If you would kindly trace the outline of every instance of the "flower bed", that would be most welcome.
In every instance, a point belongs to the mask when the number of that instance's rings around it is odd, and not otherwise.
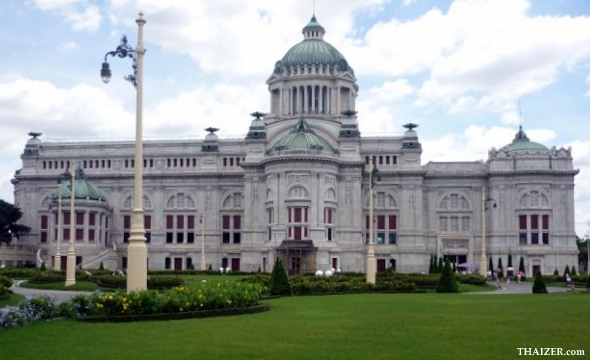
[[[77,295],[69,301],[56,305],[55,300],[47,296],[30,298],[23,302],[16,308],[10,308],[2,309],[0,313],[0,330],[16,327],[44,319],[50,319],[57,316],[89,321],[118,322],[179,319],[255,313],[268,310],[269,306],[260,305],[260,297],[263,291],[263,287],[257,284],[250,284],[231,281],[220,283],[202,283],[191,287],[179,286],[164,291],[156,290],[149,290],[126,293],[122,290],[112,293],[97,292],[86,295]]]

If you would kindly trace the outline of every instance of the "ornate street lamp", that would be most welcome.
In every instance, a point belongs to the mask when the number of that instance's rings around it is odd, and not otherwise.
[[[75,170],[75,162],[72,158],[70,169],[71,182],[70,185],[70,220],[69,243],[67,253],[66,278],[65,282],[65,286],[73,286],[76,282],[75,273],[76,263],[75,240],[75,234],[76,230],[75,225],[75,182],[76,184],[75,177],[76,179]]]
[[[479,272],[481,276],[487,277],[487,270],[488,268],[486,252],[486,217],[487,203],[493,203],[492,207],[495,208],[496,204],[495,200],[488,196],[486,197],[485,187],[482,187],[482,246]]]
[[[140,12],[136,22],[138,26],[138,42],[135,49],[128,45],[127,38],[123,36],[120,44],[114,51],[106,52],[101,71],[102,82],[109,83],[111,76],[111,71],[107,60],[108,56],[123,58],[130,57],[133,61],[133,74],[124,78],[135,86],[137,95],[136,100],[135,166],[134,195],[134,207],[132,211],[132,224],[128,248],[127,292],[147,289],[147,249],[144,225],[143,196],[142,184],[143,168],[142,126],[143,59],[145,51],[143,44],[143,27],[146,22],[143,18],[143,14]]]
[[[374,159],[371,155],[370,162],[368,171],[370,176],[369,207],[370,207],[369,222],[369,241],[367,250],[366,269],[367,282],[372,284],[376,284],[376,265],[374,243],[374,200],[373,189],[376,181],[381,181],[381,175],[379,171],[374,164]]]

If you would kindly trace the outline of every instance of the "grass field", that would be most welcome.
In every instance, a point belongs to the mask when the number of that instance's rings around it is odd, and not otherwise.
[[[425,294],[375,294],[293,297],[269,300],[273,310],[262,314],[203,319],[113,324],[99,324],[60,320],[38,323],[22,328],[9,330],[0,334],[0,358],[15,359],[290,359],[511,359],[518,357],[517,347],[560,347],[565,349],[581,349],[590,355],[590,344],[587,333],[590,295],[581,293],[563,293],[544,295],[509,295]]]

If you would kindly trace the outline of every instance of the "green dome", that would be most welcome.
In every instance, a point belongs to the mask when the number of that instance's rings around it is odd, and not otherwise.
[[[314,15],[309,23],[303,28],[304,40],[293,46],[275,66],[275,72],[279,72],[286,68],[293,66],[316,65],[337,66],[341,71],[352,70],[344,57],[335,47],[323,40],[323,36],[325,32],[324,28],[319,24]]]
[[[309,127],[305,120],[301,119],[298,123],[293,131],[284,137],[275,145],[274,150],[279,151],[293,150],[297,149],[304,150],[316,150],[328,152],[335,154],[338,152],[323,138],[315,134]]]
[[[76,171],[75,188],[75,199],[89,199],[96,200],[104,198],[101,192],[97,186],[90,181],[86,180],[83,170],[79,167]],[[71,181],[67,181],[62,183],[58,188],[57,193],[53,196],[57,197],[60,193],[63,198],[71,198]]]
[[[545,151],[549,150],[547,147],[539,143],[530,141],[526,133],[522,130],[522,126],[520,126],[518,131],[512,143],[505,146],[501,149],[508,150],[516,151],[523,150],[541,150]]]

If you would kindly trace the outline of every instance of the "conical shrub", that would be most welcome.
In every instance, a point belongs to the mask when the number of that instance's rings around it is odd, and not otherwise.
[[[456,279],[452,271],[451,266],[449,260],[446,260],[442,272],[436,287],[436,293],[459,293],[459,288]]]
[[[277,257],[271,274],[270,291],[271,295],[284,296],[288,296],[292,295],[292,292],[288,277],[284,267],[281,258]]]
[[[535,276],[532,292],[533,294],[548,293],[547,289],[540,271],[539,270]]]

